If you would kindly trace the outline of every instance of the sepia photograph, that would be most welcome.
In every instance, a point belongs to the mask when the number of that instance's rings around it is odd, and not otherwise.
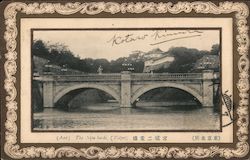
[[[249,61],[249,38],[248,33],[249,7],[250,3],[240,0],[236,2],[230,1],[223,2],[211,1],[169,1],[164,2],[152,1],[141,2],[137,1],[92,1],[65,2],[41,1],[35,2],[25,1],[3,1],[0,5],[1,19],[4,23],[0,23],[1,45],[0,59],[1,83],[0,91],[1,109],[1,139],[3,146],[1,150],[1,159],[151,159],[247,159],[249,155]]]
[[[68,29],[31,29],[32,40],[31,44],[32,64],[32,128],[33,132],[46,131],[129,131],[221,131],[221,123],[221,28],[150,28],[88,29]]]

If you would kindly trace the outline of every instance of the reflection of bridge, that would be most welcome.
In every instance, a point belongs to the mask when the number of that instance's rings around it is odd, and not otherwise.
[[[71,95],[70,99],[77,94],[80,89],[88,88],[92,88],[101,90],[109,94],[115,98],[119,102],[121,107],[131,107],[141,95],[151,90],[156,88],[167,87],[176,88],[184,91],[190,94],[196,98],[203,106],[213,106],[213,71],[205,71],[202,73],[156,73],[152,74],[138,73],[132,73],[124,72],[120,74],[93,74],[71,75],[43,75],[39,77],[34,77],[34,81],[35,80],[42,82],[43,86],[43,102],[44,107],[52,107],[65,95]]]

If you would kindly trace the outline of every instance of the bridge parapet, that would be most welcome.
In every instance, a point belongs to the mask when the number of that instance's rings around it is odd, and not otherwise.
[[[116,74],[110,73],[107,73],[103,74],[90,74],[70,75],[43,75],[40,77],[36,77],[37,80],[44,81],[48,81],[71,82],[92,82],[99,81],[97,82],[104,81],[121,81],[123,75],[123,77],[129,75],[131,81],[156,81],[179,80],[202,80],[204,77],[203,73],[152,73],[154,74],[146,73],[130,73],[122,74],[118,73]]]
[[[203,73],[203,79],[206,80],[210,80],[214,78],[214,72],[211,70],[204,70]]]
[[[132,74],[132,80],[139,81],[147,80],[156,81],[173,80],[199,80],[203,79],[203,74],[201,73],[158,73],[148,74],[144,74],[138,73],[140,74]]]
[[[79,75],[46,75],[43,77],[48,77],[44,79],[46,79],[49,77],[55,81],[64,82],[87,82],[92,81],[90,82],[99,81],[120,81],[121,79],[121,74],[81,74]]]

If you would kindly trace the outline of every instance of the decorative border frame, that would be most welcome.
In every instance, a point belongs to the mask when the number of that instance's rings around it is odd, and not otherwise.
[[[243,157],[247,155],[249,151],[249,145],[247,141],[248,137],[249,113],[248,109],[249,103],[249,96],[248,92],[249,88],[249,65],[248,52],[249,42],[247,20],[249,13],[249,7],[244,3],[224,2],[220,2],[218,6],[211,2],[200,2],[179,2],[175,4],[171,2],[161,3],[147,2],[125,3],[107,2],[67,3],[63,5],[59,3],[32,3],[12,2],[4,9],[4,14],[6,29],[4,34],[4,38],[6,42],[7,53],[5,55],[6,60],[4,64],[5,77],[4,84],[4,88],[7,94],[5,98],[7,111],[6,115],[7,119],[5,122],[5,137],[4,152],[10,157],[16,159],[41,157],[46,158],[75,157],[83,157],[88,159],[92,159],[96,158],[101,159],[125,157],[128,158],[155,158],[159,157],[164,158],[205,158],[217,156],[226,158],[239,157]],[[18,12],[28,15],[49,14],[57,13],[63,15],[71,15],[78,12],[81,14],[94,15],[104,12],[112,14],[121,13],[142,13],[147,12],[151,14],[164,13],[177,14],[182,13],[188,13],[193,12],[203,14],[226,14],[235,13],[235,21],[237,28],[237,32],[236,39],[238,43],[237,51],[240,57],[238,62],[239,78],[237,85],[240,99],[237,108],[237,119],[236,123],[238,127],[236,134],[238,140],[236,144],[236,148],[221,148],[215,145],[208,148],[194,147],[181,148],[177,147],[149,147],[148,149],[142,148],[126,147],[116,148],[115,146],[111,146],[105,149],[96,146],[92,146],[88,148],[81,148],[79,149],[68,146],[57,148],[52,146],[47,148],[31,146],[22,149],[17,143],[17,115],[16,111],[18,107],[16,99],[17,93],[15,76],[17,71],[17,64],[16,60],[18,55],[16,51],[18,30],[16,24]]]

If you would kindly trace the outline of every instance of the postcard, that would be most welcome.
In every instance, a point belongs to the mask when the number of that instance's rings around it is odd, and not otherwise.
[[[249,61],[248,52],[249,46],[248,27],[249,3],[228,1],[219,3],[206,1],[182,2],[111,2],[56,2],[4,1],[1,5],[3,16],[1,50],[1,83],[2,131],[2,159],[16,159],[81,158],[92,159],[149,158],[153,159],[162,158],[176,159],[181,158],[215,159],[220,158],[233,159],[237,158],[244,159],[249,158]]]

